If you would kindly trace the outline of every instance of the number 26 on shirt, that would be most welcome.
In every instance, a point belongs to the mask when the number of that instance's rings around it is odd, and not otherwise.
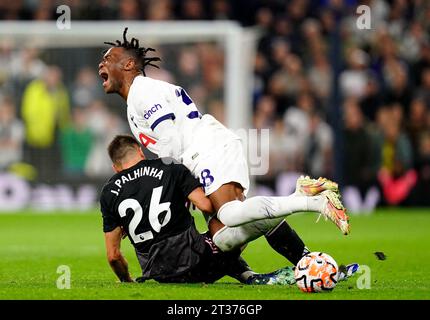
[[[143,218],[143,210],[141,205],[136,199],[128,198],[121,202],[118,208],[119,215],[124,218],[127,214],[127,210],[129,209],[133,211],[133,216],[128,227],[130,236],[135,244],[153,239],[153,235],[152,231],[147,231],[142,233],[136,234],[136,230]],[[149,209],[149,220],[151,227],[156,233],[160,232],[161,228],[167,225],[171,218],[170,202],[160,203],[163,186],[160,187],[154,188],[152,194]],[[163,213],[165,213],[163,220],[160,222],[159,216]]]

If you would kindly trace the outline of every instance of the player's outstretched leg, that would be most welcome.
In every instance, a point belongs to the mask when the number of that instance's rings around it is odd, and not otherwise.
[[[222,251],[227,252],[239,248],[248,243],[266,234],[280,224],[283,218],[279,218],[277,219],[264,219],[252,222],[235,227],[224,226],[220,229],[213,233],[213,241]]]
[[[277,252],[283,256],[295,266],[301,258],[309,252],[309,251],[302,240],[298,235],[288,224],[282,217],[277,219],[269,219],[259,220],[236,227],[230,227],[224,226],[214,232],[213,233],[213,241],[222,251],[226,252],[234,250],[264,235],[270,246]]]
[[[277,252],[283,256],[295,266],[301,258],[309,252],[309,251],[302,240],[298,235],[288,224],[282,217],[277,219],[269,219],[259,220],[236,227],[230,227],[224,226],[213,234],[213,241],[222,251],[227,252],[237,249],[250,242],[264,235],[270,246]]]
[[[232,227],[237,226],[257,220],[278,218],[287,216],[297,212],[305,212],[310,211],[319,213],[323,215],[328,219],[335,223],[344,234],[349,234],[349,224],[345,209],[338,194],[330,190],[327,190],[316,196],[304,196],[295,194],[285,197],[270,197],[258,196],[246,199],[245,201],[236,200],[225,203],[220,207],[217,213],[218,219],[226,225]]]

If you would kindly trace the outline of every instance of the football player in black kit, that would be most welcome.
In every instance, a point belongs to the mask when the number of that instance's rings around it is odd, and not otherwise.
[[[132,136],[122,135],[114,138],[107,149],[116,173],[103,188],[100,200],[108,262],[121,282],[134,282],[128,270],[128,265],[120,250],[120,246],[123,235],[127,235],[134,247],[143,275],[137,279],[140,283],[151,278],[159,282],[184,283],[202,282],[211,283],[227,275],[247,284],[291,284],[295,282],[290,273],[281,269],[269,274],[255,274],[240,256],[241,251],[222,252],[213,243],[210,235],[218,230],[211,230],[204,234],[198,233],[193,218],[185,204],[189,200],[204,213],[210,214],[214,211],[211,202],[205,195],[200,183],[184,165],[161,159],[146,160],[138,143]],[[222,228],[223,224],[212,224],[214,228]]]

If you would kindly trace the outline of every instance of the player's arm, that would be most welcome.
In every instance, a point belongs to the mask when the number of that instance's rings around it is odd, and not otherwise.
[[[158,157],[170,157],[180,161],[179,156],[181,153],[181,146],[180,135],[175,124],[176,116],[172,107],[165,97],[165,92],[160,88],[154,85],[147,88],[143,86],[141,92],[150,92],[150,94],[142,94],[135,97],[138,107],[137,109],[141,116],[146,119],[147,122],[154,134],[158,138],[157,145],[159,150]]]
[[[200,183],[183,164],[179,164],[174,166],[178,170],[181,183],[180,186],[184,193],[187,197],[196,207],[200,209],[205,217],[205,219],[208,223],[208,228],[211,234],[213,235],[222,228],[225,226],[215,217],[213,217],[214,209],[210,199],[206,197],[202,187]]]
[[[188,196],[188,199],[199,209],[204,213],[207,214],[212,214],[214,210],[211,201],[206,197],[204,192],[201,187],[198,187],[192,191]]]
[[[180,135],[174,122],[172,119],[165,119],[157,124],[157,125],[153,130],[156,135],[161,138],[157,142],[160,151],[158,155],[161,158],[170,157],[179,161],[179,157],[182,152],[181,145]]]
[[[182,164],[175,164],[174,166],[178,181],[179,181],[179,185],[184,195],[199,209],[205,214],[211,215],[214,210],[211,201],[206,197],[202,187],[200,181],[194,177],[190,171]]]
[[[105,232],[105,241],[107,257],[109,263],[112,269],[117,276],[121,282],[133,282],[130,274],[128,270],[128,264],[125,258],[122,254],[120,250],[120,246],[122,238],[123,232],[120,226],[109,232]]]

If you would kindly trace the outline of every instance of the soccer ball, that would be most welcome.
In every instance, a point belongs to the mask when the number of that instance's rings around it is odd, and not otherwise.
[[[297,285],[303,292],[314,292],[331,291],[336,286],[338,278],[338,267],[336,262],[332,257],[325,253],[319,252],[313,252],[304,256],[297,264],[295,270],[295,277]]]

